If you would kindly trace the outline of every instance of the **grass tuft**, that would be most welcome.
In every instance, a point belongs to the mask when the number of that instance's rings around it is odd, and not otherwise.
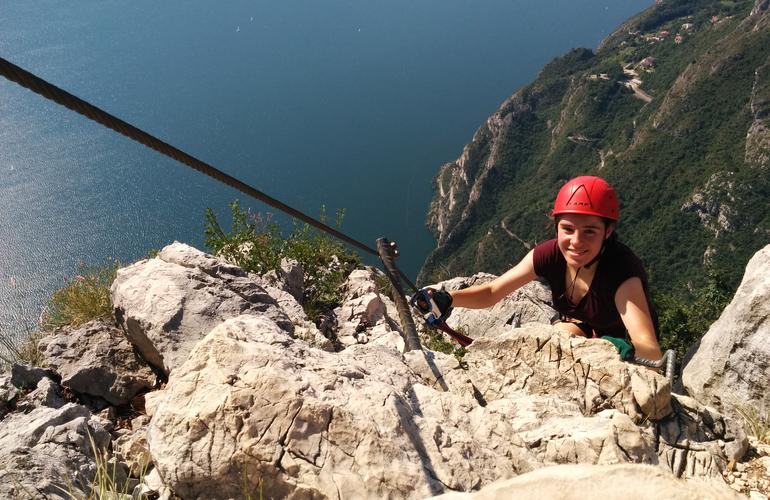
[[[146,467],[141,470],[136,481],[132,481],[124,471],[119,470],[119,462],[110,460],[108,451],[97,446],[89,431],[88,436],[90,445],[94,458],[96,469],[93,481],[91,482],[88,494],[84,494],[68,479],[68,489],[66,493],[71,500],[113,500],[119,498],[133,498],[133,483],[141,484],[147,472]]]
[[[46,331],[51,331],[64,326],[72,326],[77,327],[95,319],[109,317],[111,313],[110,287],[115,278],[119,265],[117,261],[110,260],[108,264],[102,267],[90,267],[81,266],[78,273],[63,287],[54,292],[41,319],[41,327]]]
[[[770,445],[770,415],[752,406],[736,405],[735,408],[743,418],[749,431],[749,434],[753,436],[761,443]]]

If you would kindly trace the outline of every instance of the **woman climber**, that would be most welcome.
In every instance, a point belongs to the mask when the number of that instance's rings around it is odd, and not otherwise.
[[[623,340],[630,341],[637,357],[658,360],[662,357],[657,338],[657,318],[650,304],[647,286],[647,275],[639,258],[626,246],[618,241],[615,230],[619,217],[619,205],[615,191],[605,180],[594,176],[581,176],[568,181],[560,190],[555,201],[552,213],[556,226],[556,238],[541,243],[532,250],[513,268],[489,283],[449,292],[427,288],[420,292],[429,295],[444,319],[452,306],[476,309],[490,307],[525,284],[537,278],[543,278],[551,288],[554,307],[558,313],[551,323],[573,334],[592,338],[604,337],[613,342],[622,352]]]

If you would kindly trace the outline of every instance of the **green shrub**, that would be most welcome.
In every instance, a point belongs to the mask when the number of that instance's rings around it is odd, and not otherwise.
[[[660,293],[654,296],[653,302],[658,313],[661,336],[661,349],[675,349],[680,358],[685,354],[689,347],[699,340],[708,330],[711,325],[720,315],[730,300],[732,291],[720,274],[713,270],[707,272],[707,282],[705,286],[685,295],[685,300],[670,293]]]
[[[295,259],[304,269],[305,293],[302,305],[309,317],[315,321],[322,312],[337,307],[341,298],[340,288],[352,270],[361,265],[360,256],[345,247],[341,242],[309,225],[295,221],[291,234],[284,236],[279,224],[272,219],[271,215],[253,214],[242,209],[237,199],[230,204],[232,215],[231,229],[228,233],[222,228],[212,210],[207,208],[205,216],[205,243],[212,253],[223,257],[250,272],[261,274],[278,269],[283,258]],[[344,217],[344,210],[339,210],[336,215],[336,228],[341,227]],[[327,218],[325,208],[322,206],[319,220],[325,224]]]
[[[466,349],[447,337],[440,331],[433,328],[428,328],[422,339],[423,346],[430,350],[454,355],[457,359],[461,361],[467,351]],[[467,336],[467,332],[464,331],[458,327],[457,331]]]
[[[41,327],[47,332],[63,326],[79,326],[95,319],[109,317],[112,313],[109,291],[111,285],[115,278],[119,263],[108,258],[108,264],[103,267],[90,267],[80,266],[78,274],[65,286],[55,291],[50,299],[41,319]]]

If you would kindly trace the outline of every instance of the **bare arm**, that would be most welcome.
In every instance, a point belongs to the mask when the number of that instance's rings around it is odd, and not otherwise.
[[[637,356],[652,360],[659,360],[662,356],[655,332],[650,310],[641,280],[637,277],[632,277],[622,283],[616,292],[615,299],[616,306],[623,322],[630,336],[636,351]]]
[[[502,275],[489,283],[451,292],[454,306],[475,309],[490,307],[506,296],[537,277],[534,269],[533,256],[533,251],[530,251],[518,264]]]

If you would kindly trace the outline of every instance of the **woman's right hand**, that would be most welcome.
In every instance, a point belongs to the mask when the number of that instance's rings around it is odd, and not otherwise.
[[[421,289],[413,295],[410,301],[422,314],[428,323],[433,323],[433,321],[444,321],[451,313],[453,299],[451,295],[444,290],[426,287]]]

